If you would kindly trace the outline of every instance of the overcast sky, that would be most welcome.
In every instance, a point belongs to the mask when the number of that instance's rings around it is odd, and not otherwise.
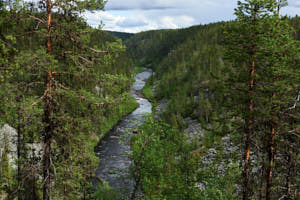
[[[97,28],[102,21],[104,25],[104,30],[108,30],[126,32],[132,32],[134,33],[142,31],[157,29],[180,28],[192,26],[192,25],[203,24],[220,21],[234,19],[233,11],[237,4],[237,0],[108,0],[108,1],[105,7],[105,11],[90,13],[85,13],[85,17],[90,25]],[[289,6],[282,10],[282,14],[286,14],[290,16],[300,15],[300,0],[289,0]]]

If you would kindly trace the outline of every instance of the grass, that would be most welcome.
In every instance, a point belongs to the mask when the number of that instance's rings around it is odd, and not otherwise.
[[[145,71],[145,69],[140,65],[136,65],[135,70],[135,74],[141,73]]]
[[[138,103],[136,101],[133,97],[128,97],[130,98],[126,100],[128,101],[125,101],[118,105],[118,109],[115,110],[117,111],[113,111],[109,117],[104,120],[102,126],[101,125],[100,139],[102,139],[108,131],[112,129],[123,117],[127,115],[133,111],[138,107]]]
[[[157,103],[154,93],[152,92],[153,88],[153,76],[151,76],[146,83],[146,84],[142,90],[142,92],[143,96],[149,100],[152,104],[152,113],[153,117],[155,115],[155,111],[156,109]]]
[[[154,95],[152,91],[153,85],[151,78],[152,80],[152,76],[146,83],[146,84],[142,90],[142,94],[148,99],[151,101],[153,101],[154,97]]]

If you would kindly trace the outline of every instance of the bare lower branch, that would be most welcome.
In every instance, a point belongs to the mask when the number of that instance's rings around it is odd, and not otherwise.
[[[300,100],[300,91],[299,89],[298,95],[295,102],[293,106],[287,109],[287,110],[291,110],[296,108],[297,104]]]
[[[108,51],[98,50],[95,49],[90,47],[89,49],[93,51],[93,52],[100,53],[108,53]]]
[[[46,26],[46,22],[44,20],[31,15],[29,17],[40,22]]]
[[[55,179],[57,178],[56,169],[54,164],[53,164],[51,156],[50,157],[50,165],[52,165],[54,171],[54,175]]]

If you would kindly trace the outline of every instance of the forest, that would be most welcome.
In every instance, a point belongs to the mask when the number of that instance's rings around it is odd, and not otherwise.
[[[0,200],[58,200],[62,199],[79,200],[149,199],[166,200],[236,200],[296,200],[300,198],[300,18],[283,16],[280,11],[289,3],[285,0],[250,0],[238,1],[234,12],[235,20],[193,26],[188,28],[144,31],[136,34],[108,31],[89,26],[82,16],[81,12],[104,10],[106,1],[100,0],[46,0],[36,2],[0,0]],[[121,176],[113,166],[113,159],[120,154],[108,154],[109,162],[102,151],[97,150],[107,146],[114,137],[118,139],[114,148],[107,151],[114,153],[118,148],[129,147],[123,153],[130,161],[124,165],[128,174],[128,179]],[[117,182],[128,181],[126,188],[115,187],[104,177],[113,177]],[[136,114],[137,110],[145,105],[146,101],[151,114]],[[105,176],[98,170],[107,163],[112,164]],[[146,82],[142,89],[135,88],[138,81]],[[151,73],[150,79],[142,77],[143,73]],[[130,122],[137,117],[137,122]]]

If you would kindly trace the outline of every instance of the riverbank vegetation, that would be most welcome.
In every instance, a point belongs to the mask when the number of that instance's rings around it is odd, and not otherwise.
[[[152,102],[154,99],[154,95],[152,89],[153,91],[153,76],[151,76],[149,80],[148,80],[146,84],[142,90],[142,94],[149,100]]]

